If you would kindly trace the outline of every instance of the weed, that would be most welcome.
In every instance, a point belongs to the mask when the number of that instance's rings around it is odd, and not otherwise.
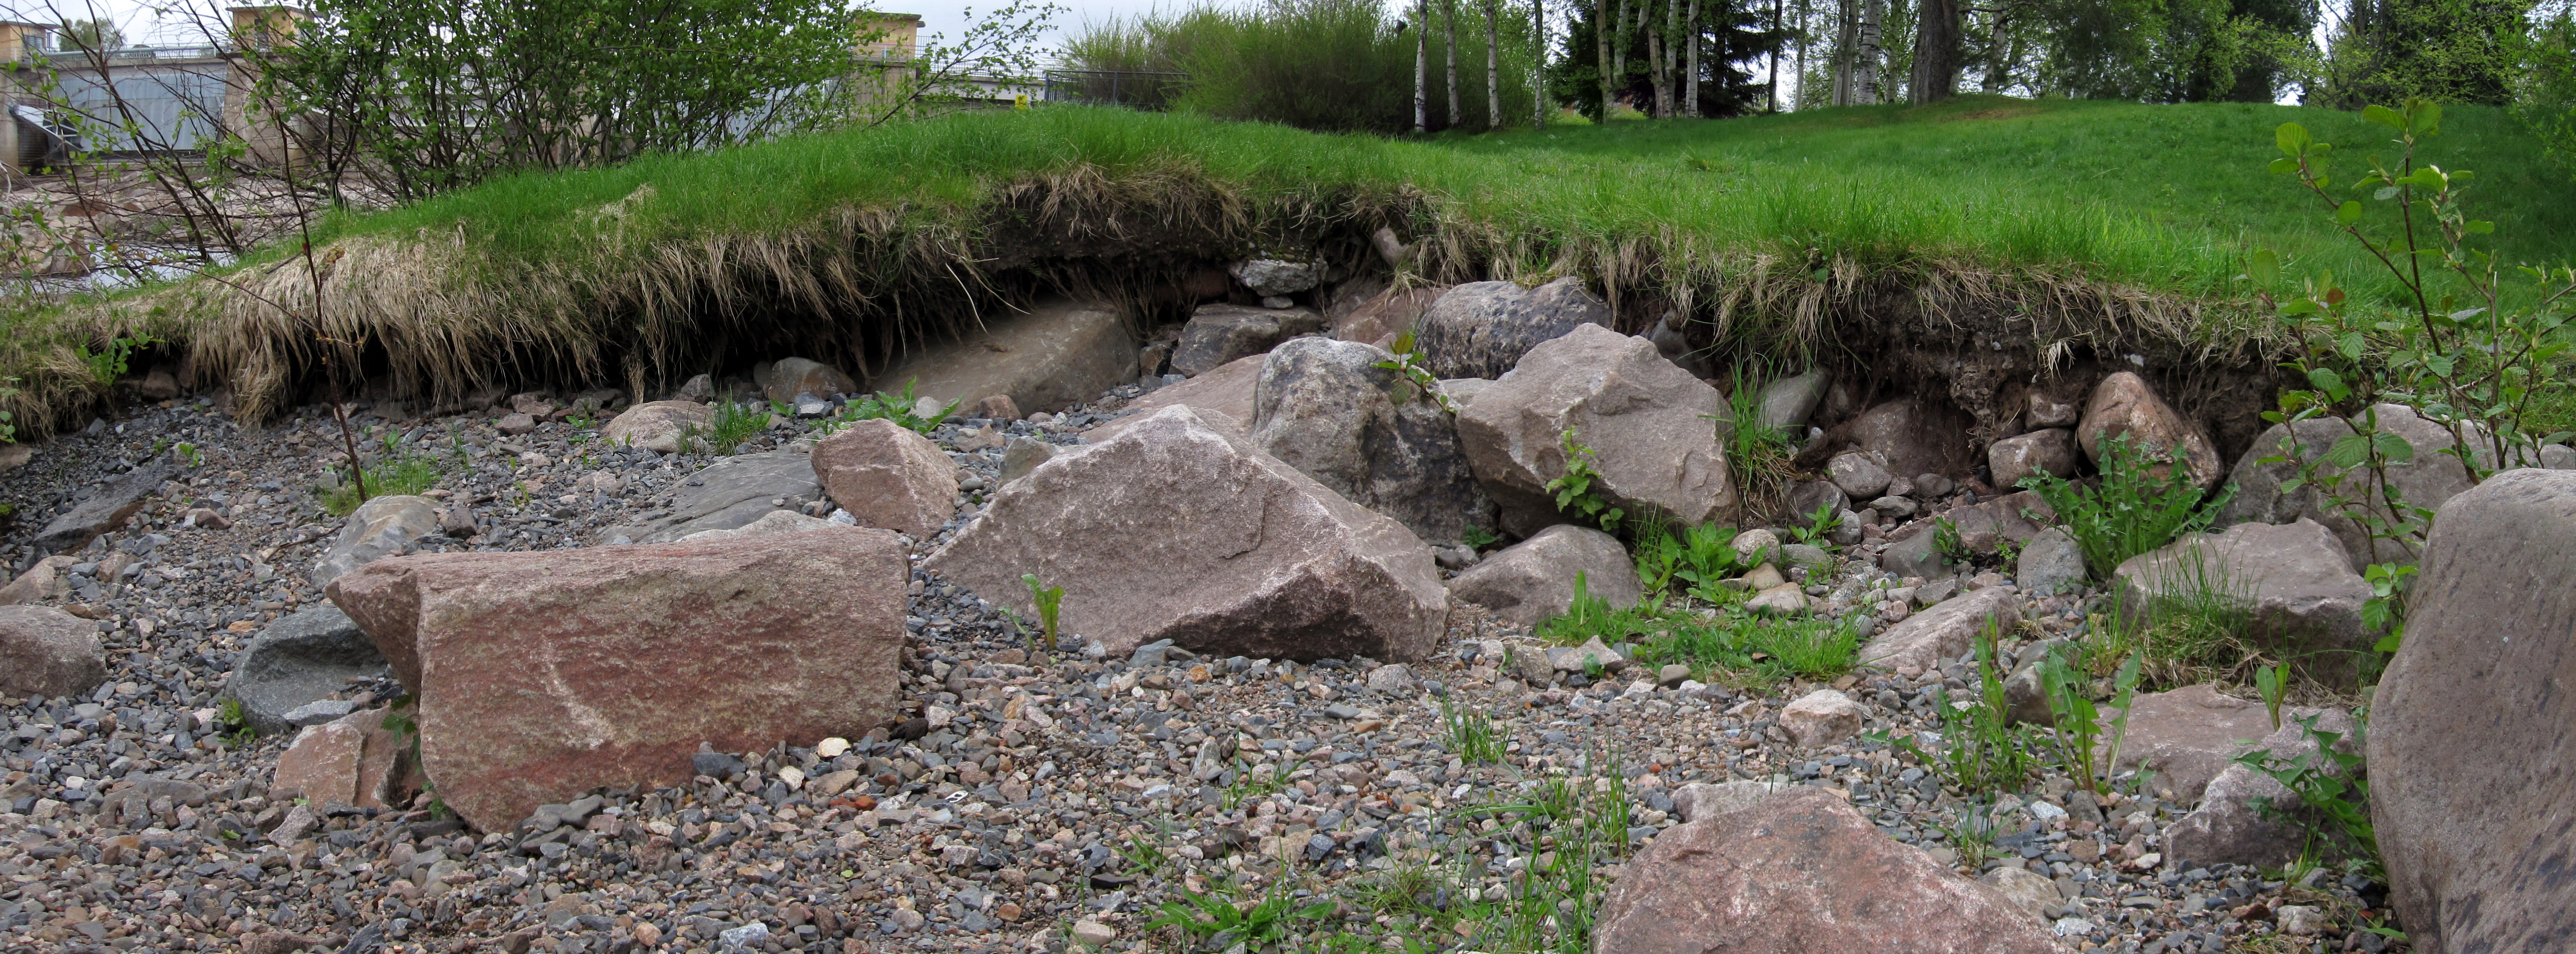
[[[397,451],[383,455],[375,465],[364,468],[364,484],[371,496],[417,494],[436,485],[449,467],[447,463],[433,456]],[[324,491],[323,505],[333,516],[345,516],[357,509],[364,501],[359,495],[356,483],[349,479],[344,467],[341,483]]]
[[[164,342],[148,336],[120,337],[110,339],[105,347],[93,354],[85,344],[75,344],[73,349],[77,357],[86,367],[92,380],[101,385],[111,384],[128,373],[130,357],[135,351]]]
[[[1239,945],[1256,948],[1274,945],[1302,933],[1304,924],[1320,925],[1330,919],[1336,906],[1330,900],[1301,904],[1281,885],[1275,884],[1258,903],[1239,904],[1234,898],[1239,892],[1229,883],[1198,894],[1184,890],[1180,899],[1163,903],[1157,917],[1144,926],[1148,932],[1171,927],[1193,942],[1198,950],[1221,951]]]
[[[1398,337],[1390,350],[1394,357],[1391,361],[1373,363],[1373,367],[1396,371],[1417,394],[1406,396],[1396,403],[1407,403],[1416,395],[1433,399],[1444,411],[1454,414],[1458,411],[1456,404],[1440,387],[1437,377],[1425,366],[1419,363],[1419,358],[1415,351],[1414,331],[1407,330]]]
[[[2097,484],[2088,487],[2040,470],[2018,484],[2040,496],[2054,511],[2058,522],[2078,544],[2095,579],[2106,581],[2121,562],[2165,545],[2180,534],[2206,528],[2233,493],[2232,485],[2207,502],[2181,461],[2133,446],[2127,434],[2109,436],[2101,442],[2102,472]],[[2160,462],[2168,470],[2160,479],[2151,472]]]
[[[0,377],[0,444],[16,443],[13,413],[5,407],[20,394],[20,390],[13,386],[20,380],[15,377]]]
[[[1989,802],[1982,798],[1971,798],[1958,808],[1958,822],[1939,827],[1959,855],[1959,864],[1970,869],[1981,869],[1986,861],[1996,853],[1993,843],[1997,833],[1995,823],[1989,811]]]
[[[1928,752],[1916,743],[1920,736],[1903,740],[1877,732],[1870,737],[1908,752],[1965,792],[2012,791],[2032,773],[2032,761],[2025,744],[2025,734],[2013,725],[2001,675],[1995,663],[1996,629],[1991,621],[1975,641],[1977,694],[1968,700],[1951,700],[1945,688],[1935,692],[1939,752]]]
[[[2087,791],[2100,792],[2102,782],[2116,764],[2125,739],[2128,713],[2139,677],[2140,661],[2134,654],[2121,664],[2113,680],[2114,694],[2108,705],[2122,713],[2112,721],[2106,740],[2099,710],[2088,693],[2089,679],[2054,649],[2040,663],[2039,674],[2053,713],[2051,737],[2061,766]]]
[[[1022,581],[1029,590],[1040,618],[1045,641],[1045,650],[1051,654],[1056,652],[1058,639],[1058,614],[1061,600],[1065,592],[1061,586],[1045,586],[1034,573],[1023,575]]]
[[[1830,552],[1839,548],[1831,540],[1832,533],[1841,526],[1831,505],[1821,505],[1813,512],[1808,514],[1804,525],[1793,525],[1788,529],[1797,543],[1815,546]]]
[[[219,705],[215,725],[219,739],[227,746],[240,747],[258,738],[258,731],[249,721],[241,701],[236,698],[224,698]]]
[[[1473,550],[1482,551],[1500,542],[1500,537],[1488,529],[1468,524],[1462,535],[1464,543]],[[0,398],[5,398],[4,394]]]
[[[192,443],[181,442],[175,445],[174,449],[191,469],[203,466],[203,457],[198,447]]]
[[[2271,665],[2263,665],[2256,669],[2254,682],[2268,713],[2270,726],[2275,732],[2281,728],[2281,710],[2284,693],[2284,685],[2279,667]]]
[[[709,430],[703,435],[705,444],[716,454],[722,456],[733,455],[740,445],[770,425],[771,417],[768,411],[753,403],[737,403],[729,399],[716,401]],[[680,446],[689,447],[692,438],[701,436],[691,432],[695,428],[684,428]]]
[[[1965,564],[1973,561],[1975,554],[1965,543],[1954,521],[1945,516],[1934,519],[1933,543],[1937,552],[1941,554],[1945,561],[1952,564]]]
[[[950,402],[934,415],[925,417],[917,413],[919,400],[915,395],[917,379],[907,380],[901,392],[881,392],[846,401],[843,409],[823,425],[823,431],[827,434],[861,420],[881,419],[893,421],[897,425],[924,435],[929,434],[948,416],[955,412],[960,402]]]
[[[1750,512],[1769,513],[1783,499],[1796,474],[1791,462],[1799,448],[1780,429],[1757,426],[1761,411],[1762,382],[1739,367],[1733,371],[1731,390],[1727,393],[1729,422],[1722,437],[1730,479],[1736,484],[1739,502]]]
[[[2135,613],[2138,618],[2125,624],[2135,629],[2139,649],[2152,669],[2152,681],[2161,685],[2180,685],[2211,678],[2240,679],[2250,665],[2260,662],[2260,654],[2243,640],[2253,623],[2253,602],[2249,588],[2224,561],[2212,558],[2205,549],[2193,546],[2173,561],[2151,571],[2145,582],[2155,595]]]
[[[2314,750],[2288,758],[2263,748],[2239,756],[2233,761],[2271,777],[2290,790],[2322,823],[2292,812],[2289,818],[2309,829],[2312,836],[2332,841],[2340,837],[2343,847],[2375,866],[2380,854],[2369,807],[2369,794],[2363,755],[2337,750],[2345,734],[2316,728],[2320,716],[2311,715],[2296,721]],[[2355,732],[2366,731],[2366,723]]]
[[[1573,428],[1569,427],[1560,432],[1560,442],[1566,458],[1563,475],[1547,482],[1544,489],[1554,494],[1557,511],[1577,517],[1582,522],[1597,524],[1602,531],[1615,533],[1624,513],[1620,508],[1612,507],[1592,491],[1592,485],[1601,476],[1595,465],[1597,458],[1594,450],[1577,442]]]
[[[1534,630],[1534,635],[1545,641],[1566,645],[1577,645],[1597,636],[1606,643],[1617,642],[1635,634],[1652,631],[1661,607],[1659,602],[1651,601],[1629,608],[1614,608],[1606,601],[1588,593],[1588,575],[1579,572],[1575,585],[1575,592],[1566,612],[1542,621]]]
[[[1448,749],[1466,763],[1495,763],[1503,759],[1505,746],[1490,717],[1476,710],[1459,710],[1445,697],[1442,702],[1442,714],[1447,736]]]
[[[1833,678],[1849,671],[1856,659],[1860,644],[1859,634],[1852,626],[1839,621],[1815,619],[1756,621],[1749,642],[1754,650],[1771,658],[1771,665],[1788,674],[1809,680]]]

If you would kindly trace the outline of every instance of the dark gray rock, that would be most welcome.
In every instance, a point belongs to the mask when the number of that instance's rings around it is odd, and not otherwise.
[[[120,527],[145,505],[146,499],[165,482],[177,474],[177,467],[168,461],[156,460],[142,465],[113,481],[46,525],[32,542],[41,549],[59,553],[77,550],[101,534]]]
[[[351,679],[389,676],[389,665],[372,640],[337,607],[324,602],[283,617],[260,632],[240,656],[220,697],[239,700],[247,722],[262,735],[282,733],[291,727],[287,714],[345,688]]]
[[[1508,281],[1467,283],[1456,286],[1437,300],[1422,316],[1416,339],[1417,349],[1432,372],[1440,378],[1498,378],[1516,366],[1523,355],[1538,344],[1565,335],[1584,323],[1609,326],[1614,318],[1607,304],[1590,293],[1579,279],[1568,276],[1531,290]]]
[[[1348,499],[1397,520],[1430,545],[1441,546],[1461,542],[1467,526],[1494,527],[1494,505],[1481,490],[1461,448],[1453,415],[1401,374],[1376,365],[1394,360],[1393,354],[1369,344],[1308,337],[1284,343],[1270,353],[1256,386],[1251,443]]]
[[[739,529],[775,510],[800,508],[806,501],[821,499],[824,494],[807,455],[786,451],[731,456],[706,468],[689,478],[698,485],[679,487],[667,512],[643,524],[616,528],[603,532],[603,540],[625,535],[631,542],[648,543],[670,542],[704,530]]]
[[[1242,357],[1265,353],[1291,337],[1322,332],[1329,326],[1322,314],[1306,308],[1273,309],[1244,307],[1227,304],[1212,304],[1199,307],[1185,326],[1170,363],[1175,372],[1194,377]]]

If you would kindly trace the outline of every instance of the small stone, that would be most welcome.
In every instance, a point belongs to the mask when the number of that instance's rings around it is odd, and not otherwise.
[[[1850,739],[1858,735],[1867,712],[1865,708],[1839,691],[1820,689],[1792,702],[1780,712],[1779,724],[1801,748],[1818,748]]]
[[[818,757],[826,759],[836,758],[850,750],[850,744],[847,739],[839,737],[831,737],[822,740],[815,746],[815,752]]]
[[[1375,692],[1392,695],[1410,693],[1416,688],[1417,683],[1408,666],[1401,664],[1391,664],[1380,667],[1369,674],[1367,681],[1368,688]]]
[[[1117,937],[1115,930],[1094,920],[1086,919],[1075,922],[1073,929],[1073,937],[1077,944],[1089,949],[1098,949],[1106,946]]]
[[[1020,419],[1021,415],[1019,407],[1009,394],[995,394],[980,399],[974,410],[974,415],[994,420],[1011,421]]]
[[[1668,688],[1680,686],[1691,677],[1692,671],[1688,664],[1675,663],[1662,666],[1658,672],[1658,684]]]
[[[535,430],[537,423],[534,417],[525,413],[512,413],[502,417],[494,426],[502,434],[513,436],[525,435]]]

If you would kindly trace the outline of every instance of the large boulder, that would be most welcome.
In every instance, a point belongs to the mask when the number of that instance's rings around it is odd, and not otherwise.
[[[1021,412],[1055,412],[1077,403],[1097,400],[1103,392],[1136,379],[1138,347],[1126,320],[1117,309],[1063,299],[1046,299],[1015,315],[986,315],[978,331],[963,334],[958,340],[931,344],[871,378],[874,389],[898,391],[911,384],[917,397],[970,404],[992,395],[1007,395]]]
[[[1980,634],[1990,634],[1999,641],[2014,632],[2020,621],[2018,597],[2010,587],[1989,587],[1948,599],[1912,615],[1870,640],[1860,651],[1856,660],[1863,665],[1910,675],[1939,668],[1945,660],[1958,658],[1967,652]]]
[[[811,451],[811,463],[818,482],[833,501],[857,519],[858,525],[896,530],[918,539],[928,539],[956,512],[957,466],[937,445],[921,435],[888,419],[860,420],[818,442]]]
[[[714,412],[705,404],[685,399],[642,403],[632,406],[608,422],[601,430],[601,438],[610,445],[636,447],[667,454],[680,452],[682,434],[692,431],[703,434],[711,428]]]
[[[1333,337],[1341,340],[1382,345],[1415,327],[1428,308],[1448,291],[1447,285],[1384,290],[1343,313],[1333,315]]]
[[[168,460],[157,459],[138,466],[96,491],[38,531],[32,543],[38,548],[57,553],[77,550],[100,535],[120,527],[148,502],[147,498],[179,472]]]
[[[1460,438],[1477,477],[1501,508],[1503,522],[1512,532],[1527,535],[1559,520],[1549,483],[1567,473],[1564,432],[1594,451],[1592,492],[1633,519],[1661,519],[1683,527],[1732,518],[1738,506],[1714,422],[1727,416],[1727,404],[1717,391],[1661,357],[1650,342],[1586,323],[1531,349],[1518,366],[1481,392],[1457,415]]]
[[[1446,598],[1428,548],[1401,524],[1349,501],[1186,408],[1174,406],[1132,424],[1107,441],[1051,459],[999,491],[985,510],[924,565],[931,571],[1034,619],[1022,573],[1062,587],[1061,626],[1123,657],[1137,646],[1162,640],[1205,654],[1311,659],[1363,655],[1389,662],[1427,659],[1445,626]]]
[[[2318,682],[2353,687],[2360,665],[2379,637],[2363,623],[2362,611],[2373,590],[2346,562],[2340,545],[2321,524],[2303,519],[2290,525],[2240,524],[2217,534],[2193,535],[2121,563],[2111,581],[2125,613],[2152,619],[2175,613],[2245,614],[2246,624],[2239,637],[2254,649],[2288,663]]]
[[[603,530],[601,540],[652,543],[670,542],[706,530],[742,528],[772,512],[783,509],[793,510],[824,496],[812,462],[806,455],[787,450],[727,457],[695,473],[673,491],[666,508],[636,524]]]
[[[1248,438],[1247,425],[1253,419],[1255,394],[1267,355],[1257,354],[1241,358],[1180,383],[1161,387],[1129,403],[1132,414],[1095,425],[1083,433],[1087,442],[1102,443],[1130,425],[1168,407],[1186,406],[1200,413],[1203,419],[1235,436]]]
[[[2396,910],[2419,952],[2564,950],[2576,901],[2576,878],[2569,875],[2576,838],[2576,732],[2576,696],[2576,585],[2576,471],[2520,470],[2497,475],[2441,507],[2414,587],[2405,637],[2376,692],[2367,747],[2373,816]]]
[[[2276,731],[2263,704],[2218,693],[2209,685],[2191,685],[2166,692],[2140,695],[2133,697],[2115,770],[2143,769],[2155,773],[2155,785],[2170,790],[2178,805],[2196,805],[2209,784],[2239,756]],[[2314,714],[2310,710],[2285,711],[2285,716]]]
[[[1171,358],[1172,371],[1188,376],[1197,376],[1243,357],[1263,354],[1292,337],[1323,332],[1327,326],[1322,314],[1307,308],[1271,309],[1218,303],[1199,307],[1187,322]]]
[[[2270,775],[2241,764],[2229,764],[2206,786],[2198,807],[2164,831],[2164,855],[2182,867],[2202,867],[2223,863],[2265,868],[2284,868],[2310,852],[2326,863],[2337,863],[2343,856],[2338,838],[2312,838],[2311,827],[2334,832],[2336,824],[2304,804],[2297,795]],[[2282,760],[2300,760],[2337,778],[2345,774],[2338,761],[2321,753],[2306,724],[2294,723],[2285,711],[2283,726],[2252,746]],[[2350,714],[2330,710],[2301,717],[2313,719],[2316,730],[2337,734],[2337,751],[2357,755],[2361,746]]]
[[[2383,500],[2391,490],[2408,505],[2434,511],[2473,485],[2467,467],[2448,450],[2458,444],[2450,430],[2399,404],[2374,405],[2377,431],[2404,439],[2412,450],[2410,460],[2386,465],[2386,485],[2368,468],[2346,479],[2341,469],[2323,459],[2336,442],[2357,433],[2354,421],[2367,421],[2362,414],[2351,419],[2321,418],[2273,426],[2260,434],[2230,474],[2237,493],[2220,512],[2221,522],[2287,523],[2306,518],[2324,525],[2336,535],[2356,572],[2373,563],[2413,563],[2424,542],[2420,530],[2408,530],[2393,537],[2374,538],[2364,521],[2375,513],[2381,522],[2390,519],[2385,510],[2363,502]],[[2336,494],[2348,502],[2330,506],[2316,481],[2343,479]],[[2284,491],[2284,485],[2301,474],[2305,464],[2316,467],[2315,476]]]
[[[1630,863],[1605,899],[1593,931],[1594,950],[1624,954],[1771,954],[1793,951],[1833,954],[1898,951],[1914,954],[2056,954],[2060,949],[2034,919],[2001,891],[1954,874],[1920,849],[1891,840],[1841,798],[1812,787],[1770,794],[1747,807],[1673,827],[1655,838]]]
[[[1460,573],[1449,582],[1449,593],[1460,601],[1481,605],[1516,624],[1530,626],[1568,611],[1579,575],[1588,594],[1616,608],[1635,607],[1642,598],[1642,583],[1626,550],[1614,536],[1585,527],[1561,523],[1489,556]]]
[[[333,582],[329,596],[372,637],[414,699],[423,767],[445,803],[480,830],[505,831],[541,804],[566,801],[598,786],[657,788],[687,783],[700,743],[735,752],[857,736],[895,719],[909,577],[904,549],[887,530],[844,528],[779,536],[672,545],[414,556],[378,561]]]
[[[2072,429],[2049,428],[1997,441],[1988,447],[1988,462],[1993,486],[2000,488],[2016,487],[2024,478],[2043,474],[2069,479],[2075,474],[2077,461],[2077,444]]]
[[[2013,576],[2019,586],[2036,597],[2079,591],[2089,579],[2089,573],[2081,547],[2076,540],[2062,529],[2051,527],[2030,538],[2016,557]]]
[[[320,586],[366,563],[407,552],[416,541],[442,533],[436,503],[426,498],[410,495],[387,495],[370,498],[347,517],[342,530],[317,562],[309,580]]]
[[[239,701],[246,722],[261,735],[280,734],[289,727],[285,714],[346,688],[353,679],[370,679],[388,673],[388,663],[370,639],[338,608],[327,603],[311,605],[270,624],[253,639],[235,663],[220,697]]]
[[[0,607],[0,694],[62,696],[90,693],[106,678],[105,658],[98,635],[98,624],[49,607],[15,605]]]
[[[1288,342],[1268,354],[1256,389],[1249,438],[1253,446],[1294,467],[1348,499],[1397,520],[1426,542],[1442,546],[1458,544],[1468,526],[1492,527],[1493,510],[1462,453],[1451,413],[1400,373],[1377,365],[1394,360],[1392,354],[1370,344],[1306,337]]]
[[[2112,373],[2095,387],[2076,430],[2076,438],[2087,457],[2098,465],[2104,460],[2103,440],[2125,434],[2133,450],[2144,451],[2160,459],[2169,456],[2180,459],[2193,483],[2204,490],[2214,487],[2226,471],[2225,463],[2205,431],[2164,402],[2145,380],[2133,372]],[[2155,465],[2150,472],[2160,477],[2170,472],[2171,463]]]
[[[795,405],[800,397],[828,399],[838,395],[856,392],[859,387],[849,376],[833,366],[799,357],[789,357],[770,365],[765,379],[761,381],[765,397],[774,404]]]
[[[1558,338],[1585,324],[1608,326],[1614,318],[1607,304],[1587,290],[1579,278],[1561,278],[1534,289],[1503,281],[1465,283],[1451,288],[1422,313],[1415,344],[1427,367],[1439,378],[1500,378],[1540,343]]]

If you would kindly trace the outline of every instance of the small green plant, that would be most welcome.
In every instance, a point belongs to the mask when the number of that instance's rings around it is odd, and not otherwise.
[[[1959,807],[1956,823],[1939,826],[1959,856],[1959,864],[1972,870],[1981,869],[1986,861],[1995,854],[1996,825],[1990,812],[1990,802],[1983,798],[1972,798]]]
[[[1408,402],[1417,396],[1426,397],[1434,401],[1445,411],[1454,414],[1459,410],[1449,396],[1441,389],[1437,377],[1425,366],[1419,363],[1419,358],[1415,350],[1415,336],[1413,330],[1407,330],[1399,336],[1389,349],[1394,356],[1392,360],[1374,363],[1373,367],[1397,372],[1415,393],[1401,396],[1399,404]]]
[[[1490,717],[1479,711],[1458,709],[1445,697],[1442,702],[1442,712],[1449,750],[1467,763],[1493,763],[1502,760],[1505,746]]]
[[[1934,520],[1934,534],[1933,541],[1936,551],[1941,554],[1945,561],[1952,564],[1965,564],[1973,561],[1974,553],[1966,545],[1955,522],[1945,516]]]
[[[237,747],[247,744],[258,737],[257,730],[250,722],[240,700],[236,698],[225,698],[219,704],[215,726],[219,740],[228,746]]]
[[[2262,665],[2255,670],[2255,685],[2265,705],[2272,729],[2276,731],[2281,728],[2281,711],[2284,694],[2284,682],[2279,667],[2272,665]]]
[[[1057,650],[1059,606],[1065,591],[1061,586],[1045,586],[1034,573],[1023,575],[1022,580],[1030,592],[1041,622],[1047,652],[1053,653]]]
[[[2083,789],[2097,793],[2116,765],[2125,739],[2128,713],[2140,673],[2140,661],[2134,654],[2121,664],[2113,680],[2114,691],[2108,707],[2121,711],[2111,722],[2106,739],[2100,710],[2088,693],[2089,680],[2084,671],[2069,663],[2061,649],[2054,649],[2040,662],[2039,675],[2053,713],[2052,740],[2061,766]]]
[[[1745,568],[1731,545],[1735,530],[1714,524],[1705,524],[1688,528],[1677,534],[1664,530],[1639,533],[1636,556],[1640,577],[1649,593],[1662,592],[1678,579],[1690,591],[1714,590],[1718,582],[1736,574]]]
[[[93,380],[100,385],[111,384],[128,373],[131,355],[140,349],[162,343],[159,339],[144,336],[120,337],[111,338],[100,351],[93,353],[83,344],[75,343],[74,348],[75,354],[86,366]]]
[[[742,444],[771,424],[771,417],[767,409],[755,404],[723,400],[716,402],[709,430],[703,436],[704,442],[716,455],[731,456]],[[688,446],[691,439],[700,436],[689,432],[694,428],[685,428],[681,440],[683,448]]]
[[[1990,619],[1983,633],[1975,639],[1976,693],[1971,699],[1951,700],[1946,689],[1935,691],[1935,710],[1940,726],[1939,752],[1928,752],[1911,739],[1896,739],[1883,732],[1870,737],[1906,751],[1966,792],[2013,791],[2030,775],[2033,765],[2024,734],[2013,725],[2002,677],[1995,662],[1996,628]]]
[[[376,465],[363,469],[364,485],[372,496],[417,494],[436,485],[453,464],[439,457],[396,450],[381,457]],[[346,516],[364,502],[346,467],[340,469],[341,479],[337,486],[330,487],[323,493],[323,505],[333,516]]]
[[[1832,533],[1841,526],[1831,505],[1820,505],[1815,511],[1807,515],[1806,524],[1789,527],[1794,540],[1800,543],[1815,546],[1830,552],[1838,548],[1832,541]]]
[[[1579,572],[1575,584],[1575,591],[1567,612],[1544,620],[1533,631],[1543,641],[1575,646],[1596,636],[1606,643],[1620,641],[1635,633],[1649,631],[1661,608],[1659,602],[1651,601],[1629,608],[1614,608],[1606,601],[1589,593],[1587,574]]]
[[[2363,755],[2337,749],[2345,734],[2316,728],[2321,714],[2295,720],[2313,750],[2286,758],[2263,748],[2240,755],[2233,761],[2269,776],[2294,793],[2310,814],[2285,811],[2292,806],[2272,805],[2276,815],[2285,815],[2310,831],[2311,836],[2330,841],[2340,838],[2345,849],[2375,867],[2380,856],[2369,808],[2369,793]],[[2366,732],[2366,723],[2356,730]]]
[[[1798,446],[1780,429],[1759,426],[1763,377],[1741,366],[1732,370],[1732,386],[1727,395],[1728,409],[1721,437],[1730,479],[1736,486],[1738,501],[1752,512],[1772,512],[1784,498],[1794,478],[1793,460]]]
[[[1268,949],[1331,919],[1337,905],[1329,900],[1300,903],[1283,884],[1275,883],[1259,902],[1237,902],[1238,891],[1229,882],[1203,893],[1182,892],[1181,898],[1161,904],[1159,916],[1145,925],[1147,932],[1174,927],[1195,942],[1193,950],[1221,951],[1237,947]]]
[[[927,435],[936,429],[941,421],[955,412],[960,403],[951,401],[933,416],[924,417],[917,413],[919,399],[915,395],[916,379],[907,381],[901,392],[881,392],[846,401],[844,408],[823,424],[824,433],[829,433],[861,420],[881,419],[893,421],[899,426]]]
[[[1464,544],[1473,550],[1482,551],[1500,542],[1500,537],[1488,529],[1473,525],[1467,525],[1462,534]]]
[[[2073,483],[2042,470],[2022,480],[2019,485],[2036,493],[2054,512],[2058,521],[2083,551],[2088,568],[2097,580],[2107,581],[2120,562],[2161,547],[2181,534],[2206,528],[2235,491],[2232,485],[2204,503],[2204,495],[2193,482],[2185,461],[2133,446],[2128,434],[2106,436],[2099,445],[2103,453],[2101,477],[2093,486]],[[2168,469],[2161,479],[2152,473],[2158,465]]]
[[[2150,570],[2146,580],[2154,594],[2134,619],[2119,624],[2132,628],[2137,647],[2151,668],[2152,681],[2162,685],[2180,685],[2215,678],[2232,680],[2246,678],[2248,667],[2262,661],[2261,652],[2244,638],[2254,623],[2251,585],[2223,560],[2213,558],[2207,549],[2195,546]]]
[[[203,465],[203,456],[195,444],[183,442],[175,445],[174,449],[190,468],[197,468]]]
[[[1594,493],[1592,486],[1601,476],[1596,466],[1597,456],[1593,449],[1578,443],[1572,427],[1560,431],[1560,442],[1566,458],[1563,475],[1545,484],[1545,489],[1554,494],[1557,511],[1577,517],[1582,522],[1595,524],[1605,532],[1615,533],[1624,514],[1623,510],[1611,506]]]
[[[14,377],[0,377],[0,443],[16,443],[13,412],[5,406],[16,398],[20,391],[14,385],[21,379]]]
[[[1752,649],[1770,658],[1765,661],[1780,671],[1810,680],[1833,678],[1849,671],[1857,658],[1861,640],[1856,629],[1841,621],[1808,618],[1792,620],[1766,620],[1755,623],[1749,643]]]

